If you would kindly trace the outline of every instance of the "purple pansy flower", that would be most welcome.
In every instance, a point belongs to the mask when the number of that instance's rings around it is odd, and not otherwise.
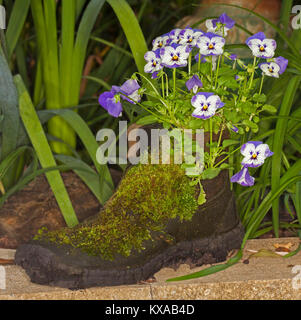
[[[196,30],[187,27],[180,32],[179,35],[180,41],[179,39],[179,44],[184,45],[188,45],[191,47],[195,46],[199,37],[203,35],[203,32],[200,30]]]
[[[239,131],[239,129],[235,126],[233,125],[231,129],[233,132],[238,133]]]
[[[165,34],[163,35],[158,37],[154,39],[152,43],[153,47],[152,51],[156,51],[156,50],[161,48],[165,46],[169,41],[169,34]]]
[[[288,64],[288,60],[280,56],[280,57],[275,58],[272,62],[268,62],[262,63],[259,65],[260,69],[262,70],[264,75],[270,76],[272,77],[279,78],[279,74],[280,75],[284,73],[286,69]]]
[[[207,32],[214,33],[221,36],[227,36],[228,31],[234,27],[235,23],[235,21],[230,18],[226,13],[224,13],[217,19],[210,19],[206,21]]]
[[[122,105],[120,101],[120,98],[116,93],[114,89],[111,91],[102,93],[99,98],[99,104],[106,110],[107,110],[110,115],[117,118],[117,117],[121,116],[122,112]]]
[[[182,30],[183,29],[176,28],[178,29],[173,29],[173,30],[169,32],[168,37],[169,35],[169,39],[167,44],[171,45],[172,44],[179,44],[180,40],[180,34]]]
[[[117,93],[121,93],[121,95],[120,95],[122,99],[134,104],[141,101],[141,96],[139,93],[140,86],[139,85],[137,81],[137,80],[132,79],[128,79],[121,87],[116,86],[112,86],[112,90],[115,94]]]
[[[196,109],[195,110],[192,115],[194,117],[204,119],[208,119],[215,115],[217,109],[218,109],[224,106],[224,103],[222,103],[220,98],[218,95],[214,95],[214,93],[201,92],[192,97],[191,102],[192,106]]]
[[[144,55],[144,59],[148,62],[147,63],[144,68],[144,72],[147,73],[152,73],[152,75],[157,72],[161,70],[163,67],[161,64],[161,60],[159,52],[160,52],[160,49],[158,49],[154,52],[155,51],[149,51]]]
[[[161,62],[163,66],[170,68],[183,67],[187,66],[187,59],[189,55],[190,51],[189,47],[176,44],[172,44],[170,45],[165,47],[160,50]]]
[[[217,56],[222,55],[224,50],[223,49],[225,44],[225,40],[224,38],[213,33],[205,33],[204,35],[199,38],[198,37],[197,46],[200,50],[200,54],[206,56]]]
[[[261,32],[260,32],[250,37],[246,40],[246,43],[252,51],[252,52],[255,57],[269,59],[267,58],[271,58],[274,56],[277,45],[276,41],[273,39],[266,39],[265,33]]]
[[[229,57],[230,59],[234,61],[235,60],[237,59],[237,55],[235,54],[231,54]]]
[[[242,160],[242,165],[246,167],[258,167],[262,165],[264,163],[265,159],[273,155],[273,152],[271,152],[268,145],[264,144],[260,141],[250,141],[243,145],[241,149],[241,153],[244,157],[243,162]]]
[[[196,95],[198,88],[201,88],[203,85],[201,81],[197,75],[193,75],[186,83],[186,86],[189,91],[192,90]]]
[[[236,183],[235,182],[243,186],[253,186],[254,184],[255,178],[251,176],[250,175],[247,167],[244,167],[242,170],[233,176],[232,175],[231,181],[232,183]]]

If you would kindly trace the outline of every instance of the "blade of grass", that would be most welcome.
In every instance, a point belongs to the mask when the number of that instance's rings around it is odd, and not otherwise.
[[[15,48],[19,38],[24,25],[24,23],[28,14],[29,9],[30,5],[30,0],[15,0],[8,24],[6,34],[7,49],[8,55],[9,60]]]
[[[112,7],[119,20],[127,39],[134,57],[137,68],[140,73],[144,74],[144,68],[145,64],[144,55],[148,50],[145,39],[138,21],[133,11],[129,5],[125,0],[106,0]]]
[[[111,42],[104,39],[93,36],[91,36],[90,39],[95,41],[106,45],[113,48],[114,49],[130,57],[131,58],[133,58],[133,54],[119,46],[114,43]]]
[[[20,76],[16,76],[14,79],[19,95],[19,103],[21,116],[31,141],[34,147],[42,167],[44,168],[57,166],[43,129],[29,95]],[[66,222],[69,227],[73,227],[79,223],[75,213],[71,202],[63,182],[62,178],[58,172],[48,172],[46,176]]]
[[[82,118],[75,112],[71,110],[65,109],[60,110],[50,110],[44,111],[44,113],[48,112],[53,114],[58,115],[64,119],[73,129],[77,133],[84,145],[100,177],[100,184],[101,188],[100,192],[101,202],[105,203],[112,194],[114,189],[114,186],[110,172],[107,165],[100,165],[97,160],[96,157],[97,150],[99,146],[93,134],[90,129]]]
[[[73,60],[72,74],[71,78],[72,82],[71,86],[74,93],[74,98],[71,102],[71,105],[77,105],[78,103],[80,88],[81,79],[85,56],[88,43],[93,27],[100,11],[105,1],[103,0],[91,0],[88,5],[81,20],[77,34],[73,55],[72,62]]]
[[[64,155],[56,155],[55,158],[61,162],[61,163],[75,167],[81,168],[81,167],[86,170],[81,170],[75,169],[74,171],[79,177],[87,186],[95,196],[102,205],[104,205],[103,199],[101,196],[101,187],[99,179],[99,175],[89,166],[86,163],[79,159],[75,159],[75,158]],[[112,195],[111,193],[106,197],[108,198]]]
[[[274,154],[272,158],[272,162],[271,181],[272,192],[275,193],[279,187],[280,183],[281,172],[282,158],[282,151],[288,124],[288,120],[279,118],[277,122],[274,135],[273,150]],[[297,89],[298,89],[300,84],[301,78],[300,76],[294,76],[290,81],[285,92],[283,100],[279,112],[279,116],[288,116],[292,107]],[[279,238],[279,200],[275,199],[272,206],[273,214],[273,224],[275,236]]]

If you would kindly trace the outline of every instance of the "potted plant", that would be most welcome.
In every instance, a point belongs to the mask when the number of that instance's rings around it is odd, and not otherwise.
[[[124,108],[142,108],[145,112],[140,117],[137,123],[145,128],[147,140],[152,136],[152,129],[163,127],[168,136],[174,128],[185,134],[175,140],[167,154],[180,155],[178,159],[183,160],[186,154],[178,146],[179,141],[189,141],[192,152],[188,158],[199,155],[202,161],[171,161],[167,164],[161,155],[154,164],[149,148],[140,149],[140,163],[129,166],[115,193],[99,214],[72,229],[66,228],[56,231],[41,230],[34,240],[17,248],[16,263],[22,266],[34,282],[72,288],[136,283],[151,277],[164,266],[174,267],[184,262],[192,266],[224,261],[229,251],[240,247],[244,232],[237,215],[234,196],[230,186],[229,170],[231,174],[231,182],[251,187],[256,180],[251,176],[252,169],[261,166],[273,154],[268,145],[258,141],[247,141],[248,133],[257,132],[261,112],[275,112],[275,108],[267,104],[262,89],[264,78],[268,76],[276,78],[285,71],[288,61],[282,57],[274,58],[276,43],[273,39],[267,39],[261,31],[247,39],[246,44],[251,50],[254,59],[252,64],[247,65],[235,55],[225,50],[225,35],[236,23],[224,13],[218,19],[208,21],[209,32],[187,28],[174,30],[153,40],[153,49],[145,54],[145,72],[152,74],[152,80],[140,73],[136,73],[120,87],[113,86],[111,90],[100,95],[98,103],[114,117],[120,117]],[[204,148],[195,137],[198,133],[197,129],[205,131]],[[262,77],[255,76],[258,70]]]

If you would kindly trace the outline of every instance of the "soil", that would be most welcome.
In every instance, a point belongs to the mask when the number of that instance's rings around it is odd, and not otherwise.
[[[0,209],[0,248],[11,249],[15,249],[21,244],[30,241],[42,227],[46,227],[50,230],[56,230],[66,226],[65,222],[45,176],[39,176],[22,190],[18,192],[9,198]],[[80,222],[91,216],[97,214],[101,208],[101,205],[85,184],[81,181],[75,173],[71,172],[66,172],[61,174],[75,211]],[[116,170],[110,170],[116,187],[121,178],[122,173]]]

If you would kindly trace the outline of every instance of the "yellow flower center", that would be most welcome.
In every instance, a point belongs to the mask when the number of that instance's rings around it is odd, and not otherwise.
[[[260,49],[261,52],[265,51],[265,47],[263,46],[261,46]]]
[[[214,48],[213,44],[209,44],[208,48],[211,49],[213,49]]]
[[[271,68],[269,68],[269,72],[272,73],[275,71]]]
[[[153,67],[156,67],[157,64],[154,60],[153,65]]]
[[[208,106],[206,104],[203,108],[203,111],[207,111],[208,110]]]
[[[158,45],[159,48],[160,46],[160,49],[163,45],[163,43],[161,41]]]
[[[253,154],[252,157],[253,159],[257,159],[257,154]]]
[[[174,61],[178,61],[179,59],[177,55],[174,55],[172,59]]]

